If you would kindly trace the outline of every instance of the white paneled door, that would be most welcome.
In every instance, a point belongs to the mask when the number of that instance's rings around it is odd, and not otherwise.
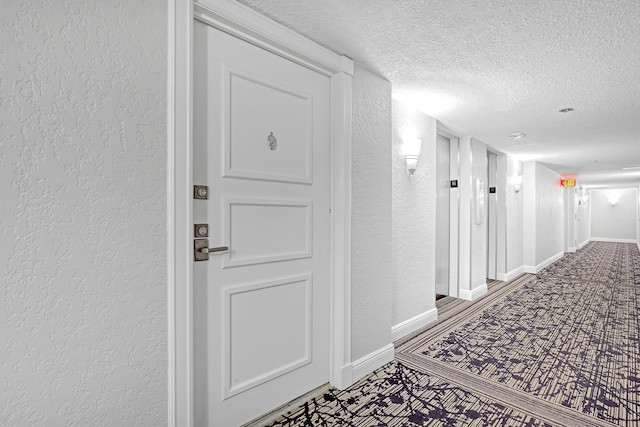
[[[209,186],[209,199],[193,201],[194,224],[209,223],[209,247],[229,246],[229,251],[211,253],[208,261],[194,262],[194,359],[196,425],[236,427],[329,381],[330,132],[330,82],[328,78],[196,20],[194,27],[194,141],[193,163],[194,183]]]

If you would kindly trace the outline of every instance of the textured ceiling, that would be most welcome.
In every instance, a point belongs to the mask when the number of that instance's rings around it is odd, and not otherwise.
[[[392,82],[394,98],[411,104],[437,119],[456,136],[474,136],[497,150],[515,155],[523,160],[536,159],[562,174],[577,174],[580,184],[611,184],[640,181],[640,170],[623,172],[622,167],[640,166],[640,1],[636,0],[401,0],[239,0],[244,4],[340,54],[346,55]],[[507,136],[517,130],[526,133],[526,137],[515,141]],[[567,107],[575,108],[574,112],[563,114],[557,111]]]

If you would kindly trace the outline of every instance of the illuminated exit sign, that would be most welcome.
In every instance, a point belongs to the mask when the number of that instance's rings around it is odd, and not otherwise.
[[[575,187],[576,185],[576,180],[574,179],[562,179],[561,181],[561,185],[564,187]]]

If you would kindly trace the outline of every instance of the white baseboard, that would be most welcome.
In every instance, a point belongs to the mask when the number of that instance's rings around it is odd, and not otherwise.
[[[569,247],[568,250],[569,253],[573,253],[576,252],[576,247]]]
[[[487,284],[485,283],[471,290],[459,289],[459,298],[466,300],[471,301],[475,300],[488,292]]]
[[[604,242],[626,243],[637,243],[637,241],[633,239],[625,239],[605,238],[593,238],[592,236],[591,241]]]
[[[589,243],[590,240],[588,239],[579,244],[577,249],[581,249],[582,248]]]
[[[355,361],[351,365],[351,374],[352,384],[381,367],[390,362],[394,359],[394,348],[393,344],[388,344],[388,345],[377,350]]]
[[[506,273],[498,273],[497,276],[497,280],[499,280],[507,282],[512,280],[524,273],[524,266],[521,266],[517,268],[505,274]]]
[[[395,341],[406,336],[411,333],[437,320],[438,314],[437,307],[427,311],[391,327],[391,333],[392,341]]]
[[[539,264],[535,266],[524,266],[524,272],[534,274],[538,273],[540,271],[549,265],[561,258],[564,254],[564,252],[561,252],[551,257]]]
[[[352,375],[353,375],[353,364],[349,363],[349,364],[342,366],[339,372],[339,378],[335,377],[331,379],[331,385],[335,387],[340,390],[344,390],[350,386],[354,383]]]

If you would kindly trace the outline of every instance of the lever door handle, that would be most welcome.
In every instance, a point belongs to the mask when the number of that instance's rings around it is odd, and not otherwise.
[[[209,247],[209,239],[200,239],[196,238],[194,241],[194,261],[205,261],[209,260],[209,254],[214,253],[219,253],[229,251],[229,246]]]
[[[207,254],[217,252],[225,252],[229,250],[229,247],[225,246],[221,246],[219,247],[210,248],[206,247],[200,249],[200,252]]]

